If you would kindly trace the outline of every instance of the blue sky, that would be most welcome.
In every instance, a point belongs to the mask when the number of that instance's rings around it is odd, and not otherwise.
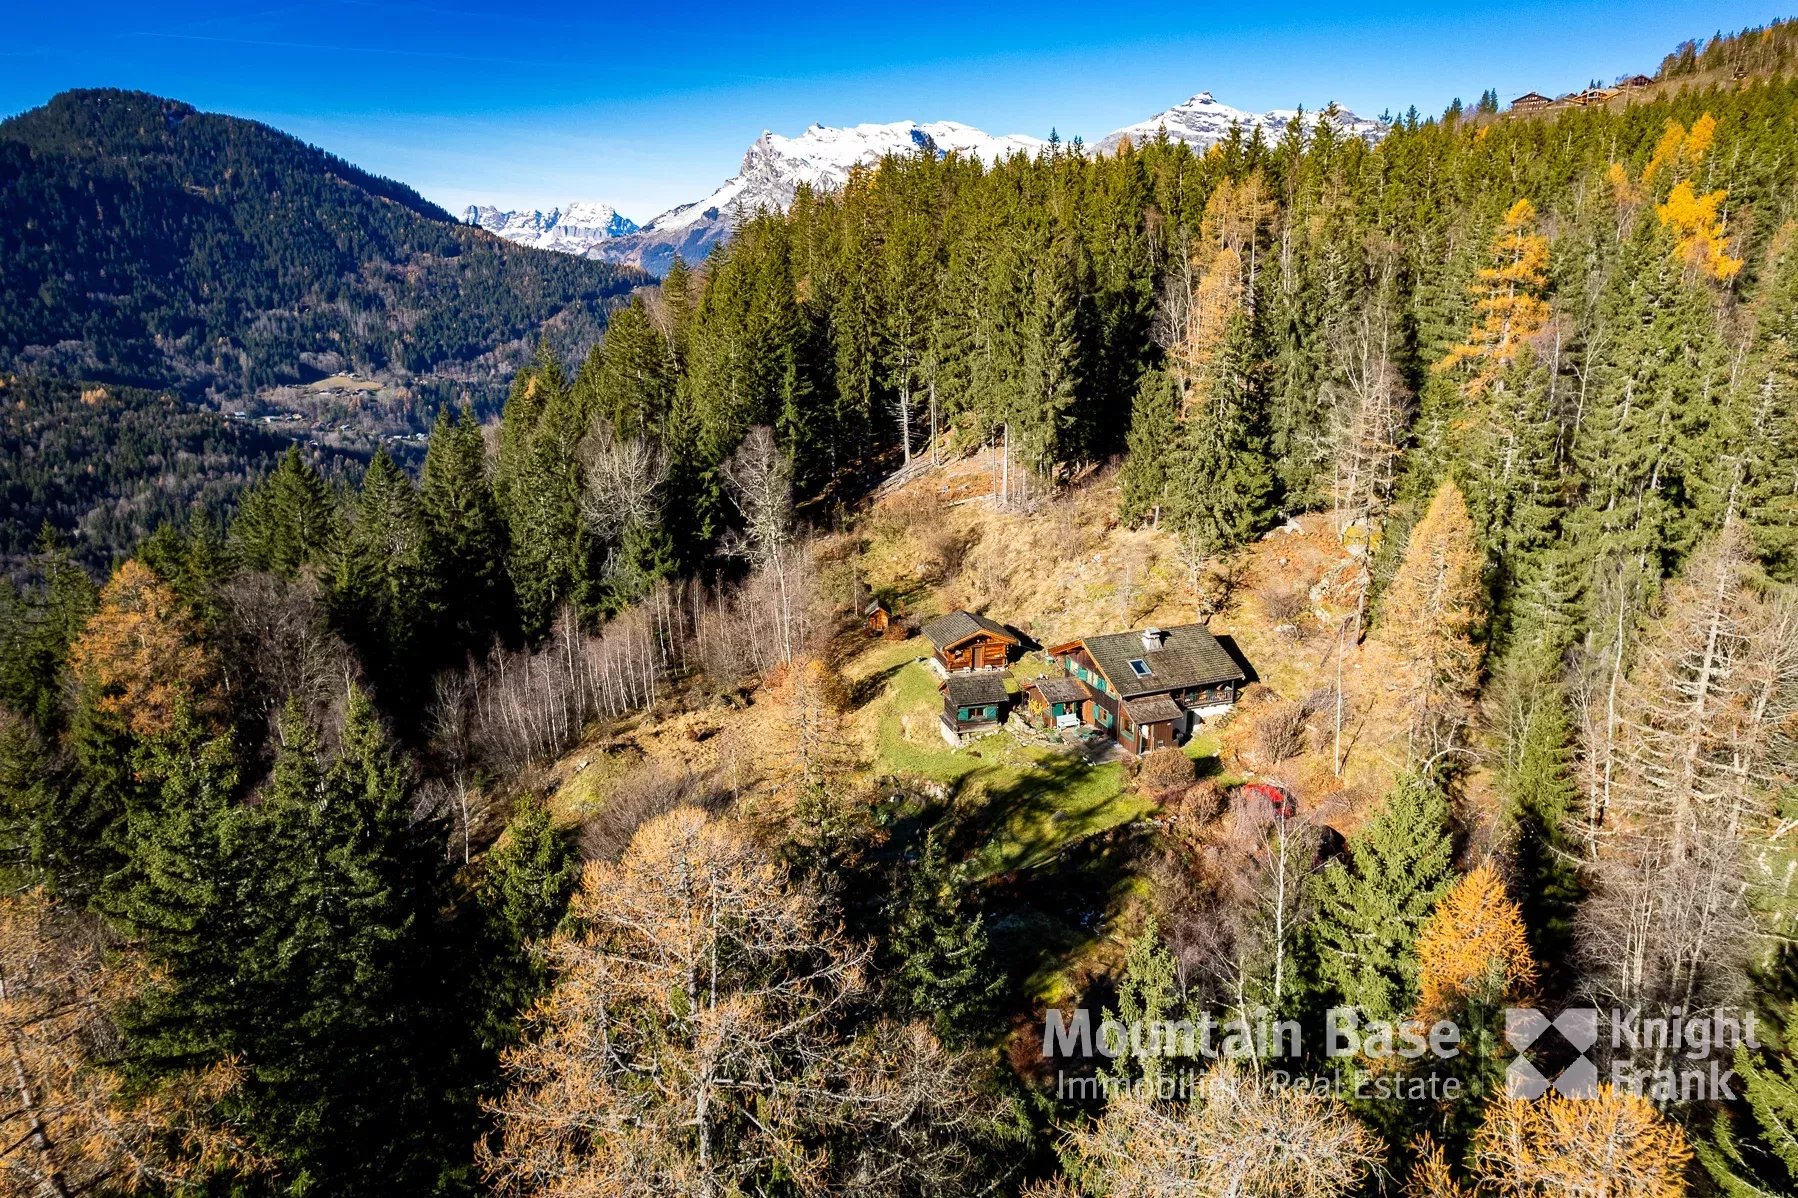
[[[1789,15],[1764,3],[1556,2],[1395,4],[1385,0],[1246,4],[1087,3],[770,5],[689,3],[628,8],[445,0],[329,0],[225,3],[4,0],[0,40],[0,115],[25,110],[72,86],[131,86],[274,124],[377,172],[403,180],[453,210],[474,201],[545,207],[576,198],[606,200],[637,221],[712,190],[764,128],[792,135],[811,123],[956,119],[996,132],[1098,136],[1204,91],[1251,111],[1335,100],[1366,116],[1415,104],[1426,113],[1495,85],[1504,97],[1532,89],[1553,93],[1654,66],[1678,41]]]

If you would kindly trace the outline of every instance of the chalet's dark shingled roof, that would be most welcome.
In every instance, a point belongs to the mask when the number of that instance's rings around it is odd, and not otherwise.
[[[1083,701],[1090,697],[1091,692],[1087,686],[1078,679],[1067,676],[1045,675],[1026,684],[1026,689],[1035,689],[1046,703],[1066,703]]]
[[[1150,697],[1127,701],[1125,707],[1132,720],[1139,725],[1153,724],[1178,719],[1182,713],[1182,709],[1171,699],[1163,696]]]
[[[1007,703],[1010,697],[1001,674],[997,673],[967,675],[963,674],[951,675],[943,685],[952,704],[957,707]]]
[[[999,637],[1011,644],[1019,644],[1019,638],[999,623],[960,609],[935,618],[925,623],[921,630],[938,650],[944,650],[982,632]]]
[[[1247,676],[1203,624],[1187,624],[1166,628],[1161,649],[1144,651],[1141,630],[1082,638],[1082,643],[1098,667],[1123,699],[1242,680]],[[1142,659],[1151,674],[1140,678],[1128,663],[1133,659]]]

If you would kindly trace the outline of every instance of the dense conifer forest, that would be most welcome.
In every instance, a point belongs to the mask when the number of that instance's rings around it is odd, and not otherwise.
[[[1653,87],[1538,114],[1408,112],[1371,143],[1296,118],[1277,142],[1239,136],[1205,152],[1163,138],[1103,155],[1058,142],[1034,159],[895,158],[744,225],[711,259],[634,292],[578,363],[545,337],[493,422],[446,404],[417,479],[378,452],[352,487],[292,447],[235,500],[181,519],[154,503],[104,522],[108,541],[160,521],[104,578],[50,530],[0,609],[0,1020],[11,1061],[0,1194],[1076,1195],[1764,1196],[1798,1191],[1798,977],[1790,951],[1798,759],[1798,109],[1790,23],[1675,49]],[[973,771],[1013,768],[1004,748],[928,753],[882,722],[864,759],[847,729],[922,671],[907,641],[883,657],[860,625],[870,577],[902,613],[974,585],[1005,598],[950,516],[976,505],[1047,580],[1103,545],[1157,546],[1188,613],[1265,612],[1268,646],[1311,637],[1327,655],[1232,712],[1209,753],[1160,751],[1125,770],[1042,757],[980,790]],[[1733,1097],[1601,1086],[1585,1097],[1507,1093],[1507,1007],[1756,1014],[1763,1036],[1706,1058],[1735,1073]],[[1296,1058],[1253,1036],[1225,1060],[1083,1055],[1073,1096],[1044,1064],[1046,1010],[1057,1003],[1128,1021],[1302,1028]],[[532,287],[594,304],[633,279],[518,264],[494,243],[444,229],[436,252],[479,260],[499,325]],[[312,226],[268,212],[253,241],[218,248],[276,308],[309,288]],[[1456,1025],[1466,1051],[1449,1058],[1323,1053],[1325,1011],[1350,1006],[1364,1019]],[[63,102],[0,129],[0,153],[55,162],[97,152]],[[226,136],[235,124],[114,95],[102,139]],[[1287,564],[1307,526],[1335,553],[1327,587],[1244,596],[1244,562]],[[1344,772],[1344,658],[1379,697],[1381,770]],[[158,382],[267,379],[292,355],[249,337]],[[383,213],[369,237],[437,228],[412,194],[337,166]],[[51,521],[91,500],[50,454],[20,506]],[[1297,813],[1252,806],[1238,784],[1304,757]],[[381,351],[418,369],[460,353],[472,333],[431,326]],[[124,325],[104,358],[64,366],[104,378],[160,369]],[[205,345],[225,318],[173,295],[141,327],[178,315]],[[150,297],[171,276],[123,240],[104,247]],[[117,434],[122,455],[179,456],[178,426]],[[1612,1062],[1652,1072],[1678,1054],[1654,1042],[1618,1045]],[[951,465],[991,487],[947,502],[930,490]],[[17,320],[75,319],[61,303],[7,307]],[[43,218],[88,230],[87,210],[63,197]],[[1204,1073],[1199,1094],[1162,1088],[1184,1066]],[[879,556],[891,544],[928,547],[896,568]],[[39,254],[72,242],[13,228]]]
[[[105,573],[159,526],[172,523],[223,522],[244,487],[266,475],[290,443],[289,439],[254,423],[228,420],[168,395],[112,386],[90,386],[33,376],[0,380],[0,489],[8,519],[0,528],[0,569],[10,573],[24,566],[46,525],[71,546],[82,566]],[[321,455],[318,465],[332,476],[360,473],[361,463],[347,454]]]

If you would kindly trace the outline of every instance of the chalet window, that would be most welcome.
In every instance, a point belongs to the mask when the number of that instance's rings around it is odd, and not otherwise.
[[[1151,672],[1145,661],[1138,659],[1130,659],[1128,664],[1138,678],[1145,678],[1150,676]]]

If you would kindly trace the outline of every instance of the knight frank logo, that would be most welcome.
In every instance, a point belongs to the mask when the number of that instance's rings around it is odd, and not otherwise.
[[[1551,1089],[1565,1097],[1588,1098],[1598,1094],[1599,1070],[1587,1054],[1599,1041],[1599,1012],[1592,1008],[1570,1008],[1551,1018],[1532,1008],[1506,1008],[1505,1013],[1505,1038],[1518,1055],[1507,1068],[1506,1083],[1508,1094],[1514,1098],[1537,1099]],[[1577,1056],[1551,1079],[1542,1072],[1527,1054],[1551,1028],[1573,1049]]]

